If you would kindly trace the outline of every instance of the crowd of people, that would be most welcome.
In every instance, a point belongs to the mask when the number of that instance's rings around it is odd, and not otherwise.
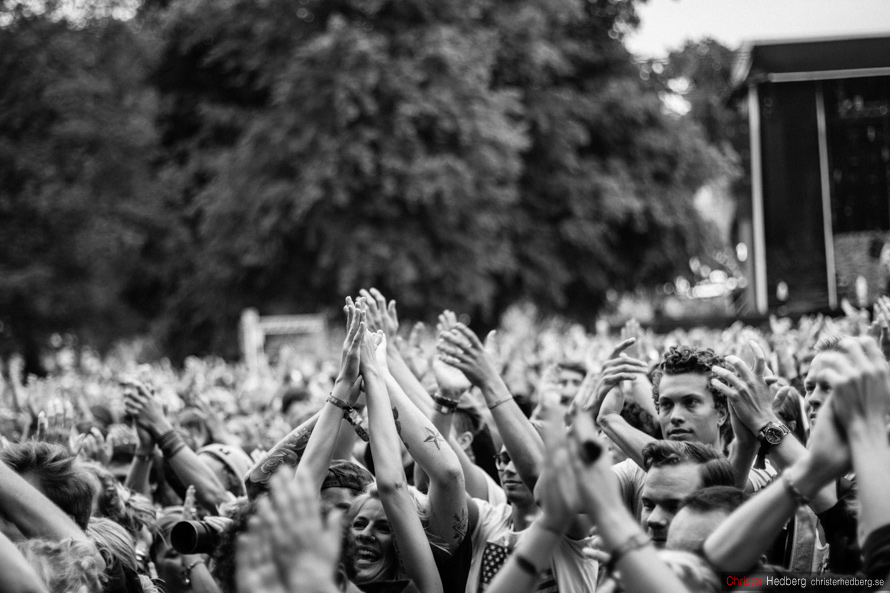
[[[769,328],[694,329],[657,336],[632,320],[616,335],[587,333],[578,327],[524,325],[506,320],[502,329],[481,339],[451,311],[442,312],[434,329],[420,324],[400,328],[395,303],[373,288],[345,301],[345,335],[339,361],[281,356],[275,364],[252,370],[216,359],[189,358],[180,370],[165,362],[145,366],[66,348],[49,361],[47,378],[25,377],[20,357],[5,360],[0,416],[0,592],[287,593],[379,592],[470,593],[769,590],[802,575],[837,580],[837,590],[890,590],[890,365],[890,299],[881,298],[872,313],[848,308],[842,318],[771,319]]]

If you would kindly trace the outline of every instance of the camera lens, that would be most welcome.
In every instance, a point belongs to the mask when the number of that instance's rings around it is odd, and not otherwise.
[[[193,521],[180,521],[175,524],[171,532],[171,544],[176,551],[182,554],[208,554],[212,552],[218,543],[218,533],[205,522]]]

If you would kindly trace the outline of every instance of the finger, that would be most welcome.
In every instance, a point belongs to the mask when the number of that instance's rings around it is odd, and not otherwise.
[[[486,351],[493,354],[495,352],[496,344],[496,340],[497,334],[496,330],[491,330],[485,338],[484,347]]]
[[[609,359],[617,358],[619,354],[631,346],[636,342],[636,338],[628,338],[623,341],[617,346],[614,348],[609,356]]]
[[[761,347],[757,342],[752,340],[749,344],[755,358],[754,372],[757,377],[763,377],[766,369],[766,357]]]
[[[422,337],[425,330],[425,325],[421,322],[417,322],[413,326],[409,335],[408,343],[412,348],[417,349],[421,348]]]
[[[737,390],[732,388],[728,386],[723,382],[716,379],[711,379],[710,384],[716,389],[732,401],[736,401],[739,395]]]
[[[840,351],[847,355],[850,361],[854,364],[856,368],[861,369],[867,368],[870,366],[870,362],[863,349],[860,340],[856,338],[844,338],[838,345]]]
[[[378,289],[373,287],[369,290],[374,299],[378,311],[383,312],[387,310],[386,299]]]
[[[457,321],[452,328],[457,331],[470,342],[471,347],[482,349],[482,345],[477,335],[465,325]]]
[[[81,434],[76,438],[73,446],[72,447],[72,452],[75,456],[79,454],[83,448],[85,439],[87,435]]]
[[[398,318],[397,311],[397,304],[395,299],[389,301],[386,309],[389,317],[393,320],[395,320]]]
[[[602,369],[604,374],[628,373],[635,374],[645,374],[647,370],[645,366],[630,364],[612,365],[611,367]]]
[[[752,375],[751,369],[738,357],[733,355],[725,356],[725,361],[732,366],[744,382],[753,382],[754,378]],[[713,367],[717,369],[721,367]]]
[[[441,361],[463,372],[469,371],[471,367],[464,361],[451,355],[447,354],[440,354],[438,357]]]

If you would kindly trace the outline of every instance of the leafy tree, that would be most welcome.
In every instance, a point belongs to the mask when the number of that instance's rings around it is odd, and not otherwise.
[[[169,159],[167,171],[179,189],[179,208],[190,231],[190,262],[178,281],[161,333],[184,352],[204,347],[231,352],[238,313],[246,305],[268,312],[324,309],[361,286],[374,285],[399,297],[402,311],[419,317],[446,306],[471,312],[478,321],[491,324],[508,304],[527,297],[550,309],[589,319],[604,303],[607,289],[623,290],[666,280],[700,248],[706,231],[691,204],[692,193],[726,164],[695,125],[666,113],[653,86],[642,79],[620,39],[636,23],[635,2],[526,1],[460,2],[431,0],[304,2],[230,0],[171,5],[162,18],[163,58],[155,79],[163,98],[162,134]]]
[[[147,56],[145,47],[126,24],[111,19],[85,20],[76,26],[59,15],[52,4],[37,15],[21,4],[0,4],[0,106],[0,228],[4,229],[0,258],[0,319],[5,329],[6,347],[26,348],[33,368],[38,344],[51,332],[72,330],[99,344],[144,327],[141,319],[126,305],[126,278],[140,272],[139,255],[146,238],[158,221],[153,205],[152,181],[147,159],[154,146],[153,98],[143,81]]]

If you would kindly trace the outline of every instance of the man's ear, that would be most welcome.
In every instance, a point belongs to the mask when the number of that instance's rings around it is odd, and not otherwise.
[[[457,435],[456,436],[456,440],[462,449],[465,451],[469,449],[474,439],[473,433],[469,431],[466,431]]]
[[[725,406],[721,406],[717,407],[718,421],[718,426],[722,427],[730,420],[729,415],[729,411],[728,406],[730,405],[727,400]]]

